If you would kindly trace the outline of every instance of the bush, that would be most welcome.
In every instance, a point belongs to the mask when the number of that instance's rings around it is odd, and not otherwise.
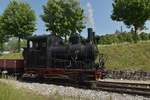
[[[131,32],[125,33],[127,32],[122,32],[124,33],[114,34],[108,34],[100,36],[96,36],[96,40],[98,40],[98,43],[101,44],[109,44],[118,43],[122,43],[127,42],[132,43],[136,41],[136,42],[142,40],[149,40],[150,38],[150,34],[147,33],[135,34]]]

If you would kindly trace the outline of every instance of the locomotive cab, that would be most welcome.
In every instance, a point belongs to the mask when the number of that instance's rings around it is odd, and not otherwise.
[[[61,46],[65,45],[63,44],[63,40],[59,37],[55,36],[57,35],[52,34],[52,35],[35,36],[32,36],[27,39],[27,48],[24,49],[23,55],[26,61],[26,66],[31,67],[46,67],[50,66],[51,59],[49,58],[51,58],[50,55],[51,50],[49,50],[53,47],[56,47],[61,45]]]
[[[23,54],[26,61],[26,66],[31,67],[39,67],[46,66],[46,62],[47,52],[46,53],[47,49],[47,36],[43,36],[39,37],[40,36],[35,36],[33,37],[29,37],[27,41],[27,48],[25,49]]]

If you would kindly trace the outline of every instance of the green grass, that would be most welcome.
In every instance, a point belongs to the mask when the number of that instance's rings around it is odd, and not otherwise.
[[[6,54],[0,55],[0,59],[23,59],[23,57],[21,53],[8,53],[10,54]]]
[[[44,96],[31,91],[29,91],[25,89],[19,89],[15,88],[15,86],[8,84],[0,82],[0,100],[50,100],[48,96]]]
[[[100,52],[106,54],[108,58],[107,57],[106,66],[105,64],[106,69],[117,69],[121,70],[119,69],[132,70],[150,70],[150,41],[142,41],[144,42],[139,42],[136,44],[131,44],[127,43],[121,44],[105,45],[99,45],[99,50]]]

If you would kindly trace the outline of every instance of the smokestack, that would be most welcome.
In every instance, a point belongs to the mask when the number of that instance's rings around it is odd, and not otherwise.
[[[95,32],[93,32],[93,41],[95,44]]]
[[[93,42],[94,41],[94,37],[95,31],[94,33],[92,28],[88,28],[88,40],[89,42]]]

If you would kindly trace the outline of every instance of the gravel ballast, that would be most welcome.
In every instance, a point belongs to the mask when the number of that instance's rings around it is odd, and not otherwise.
[[[68,87],[56,85],[50,84],[33,83],[22,82],[13,80],[10,80],[0,79],[1,82],[6,82],[10,84],[14,84],[18,87],[16,88],[25,88],[30,90],[35,91],[39,93],[44,95],[48,95],[57,94],[63,96],[69,96],[73,97],[88,98],[90,100],[150,100],[150,97],[146,97],[135,95],[121,94],[108,92],[100,91],[88,90],[75,88],[73,87]]]

